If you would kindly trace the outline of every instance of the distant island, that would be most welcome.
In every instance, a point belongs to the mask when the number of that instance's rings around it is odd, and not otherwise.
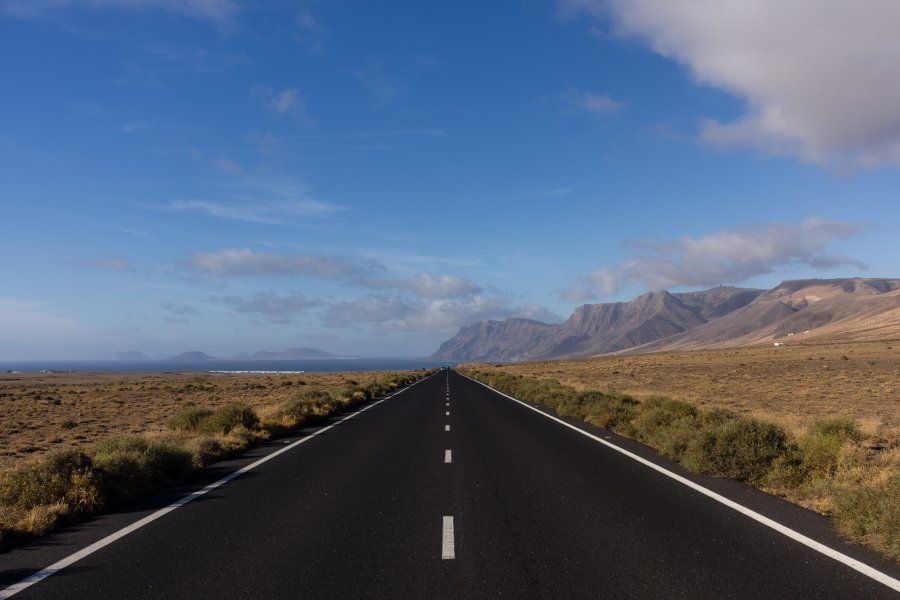
[[[201,351],[188,351],[170,358],[169,360],[181,362],[199,362],[217,360],[264,361],[279,360],[304,360],[347,359],[360,358],[356,356],[338,355],[312,348],[302,347],[298,348],[290,348],[280,351],[258,351],[253,354],[242,353],[226,357],[217,357],[211,356]]]

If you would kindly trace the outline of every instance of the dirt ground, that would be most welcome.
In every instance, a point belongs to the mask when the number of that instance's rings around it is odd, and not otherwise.
[[[662,395],[704,406],[728,408],[738,413],[774,421],[795,432],[803,431],[817,419],[841,417],[855,419],[865,434],[872,438],[890,438],[894,444],[900,438],[900,340],[884,342],[818,344],[814,345],[788,344],[780,347],[768,346],[747,348],[647,354],[561,361],[533,362],[502,366],[471,364],[481,370],[499,369],[505,372],[554,379],[580,389],[616,390],[639,398]]]
[[[358,372],[270,375],[189,373],[14,373],[0,373],[0,471],[26,458],[39,456],[51,450],[77,447],[102,438],[123,434],[152,433],[166,430],[166,421],[184,409],[193,406],[214,408],[232,402],[241,402],[256,408],[288,400],[296,391],[307,389],[335,390],[352,381],[362,385],[389,377],[390,373]]]

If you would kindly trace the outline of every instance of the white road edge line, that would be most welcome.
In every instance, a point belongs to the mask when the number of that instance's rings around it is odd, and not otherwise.
[[[463,375],[473,381],[508,399],[512,400],[545,417],[561,424],[677,481],[698,492],[782,534],[879,582],[900,593],[900,581],[870,566],[810,538],[696,483],[666,469],[633,453],[544,412],[518,399],[497,390],[481,382]]]
[[[62,559],[18,582],[0,590],[0,600],[5,600],[71,565],[133,532],[219,487],[267,462],[345,421],[407,390],[430,377],[430,376],[419,380],[408,386],[388,396],[342,418],[334,423],[296,441],[220,479],[125,527]]]
[[[455,559],[454,523],[452,516],[443,516],[442,539],[442,559]]]
[[[451,463],[452,461],[452,453],[450,449],[445,449],[444,463]]]

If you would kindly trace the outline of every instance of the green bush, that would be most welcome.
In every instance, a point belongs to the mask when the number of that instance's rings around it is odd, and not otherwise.
[[[157,487],[177,481],[188,475],[193,469],[191,452],[172,444],[151,441],[139,436],[127,436],[99,442],[93,449],[92,454],[93,467],[98,476],[104,499],[107,503],[114,504],[130,500]]]
[[[210,435],[221,434],[226,435],[235,427],[242,426],[249,430],[253,428],[259,421],[258,417],[251,407],[238,403],[233,403],[219,408],[214,411],[206,408],[189,408],[172,418],[169,422],[170,427],[177,430],[196,432]]]
[[[763,481],[775,462],[789,452],[788,438],[785,431],[776,425],[748,418],[733,418],[702,430],[683,452],[684,465],[695,471],[738,480],[757,483]]]
[[[248,406],[238,403],[233,403],[224,406],[217,409],[202,422],[200,429],[201,432],[211,434],[228,434],[235,428],[241,426],[249,430],[258,424],[259,420],[254,410]]]
[[[334,395],[337,399],[345,403],[353,404],[371,399],[371,392],[368,390],[354,383],[349,383],[342,388]]]
[[[90,456],[77,450],[68,450],[50,453],[40,463],[24,465],[8,473],[0,482],[0,503],[15,507],[21,510],[29,510],[37,506],[64,503],[73,513],[90,513],[102,504],[97,478],[93,471],[93,463]]]
[[[869,544],[894,559],[900,560],[900,474],[896,474],[889,479],[880,483],[858,486],[847,490],[837,496],[835,504],[835,519],[838,530],[853,539]]]
[[[841,464],[848,464],[852,462],[855,454],[855,448],[861,436],[857,426],[851,421],[843,419],[817,421],[812,428],[801,437],[798,444],[801,452],[803,467],[812,474],[834,474]]]
[[[171,429],[186,431],[198,431],[203,423],[213,414],[213,411],[207,408],[194,408],[192,407],[185,410],[169,420],[169,425]]]

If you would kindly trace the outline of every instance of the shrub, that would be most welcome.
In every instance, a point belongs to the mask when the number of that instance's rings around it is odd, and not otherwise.
[[[97,479],[93,471],[93,460],[86,454],[75,449],[50,453],[40,463],[24,465],[10,472],[0,482],[0,503],[15,507],[21,510],[30,510],[37,506],[61,503],[67,506],[73,513],[87,513],[93,511],[103,503],[99,492]]]
[[[763,480],[775,461],[786,454],[789,450],[788,437],[784,430],[775,425],[748,418],[733,418],[702,430],[684,451],[683,458],[685,466],[696,471],[739,480],[758,483]]]
[[[213,413],[203,420],[199,429],[202,433],[227,435],[236,427],[241,426],[249,430],[258,424],[259,420],[253,409],[245,405],[238,403],[232,403],[219,408],[212,412]]]
[[[190,446],[192,451],[192,463],[195,468],[202,468],[226,456],[227,452],[219,440],[213,437],[204,437],[195,440]]]
[[[171,429],[186,431],[196,431],[200,429],[201,424],[214,412],[207,408],[188,408],[169,420],[169,425]]]
[[[169,443],[153,442],[139,436],[128,436],[106,440],[97,444],[92,451],[93,466],[99,478],[100,484],[105,500],[112,504],[130,500],[157,487],[177,481],[188,475],[193,468],[191,452]]]
[[[834,474],[841,464],[850,464],[853,460],[856,453],[856,444],[861,438],[858,428],[854,422],[843,419],[817,421],[808,432],[801,437],[798,444],[801,452],[803,467],[811,473],[826,474]]]
[[[259,421],[257,415],[251,408],[239,403],[233,403],[219,408],[214,411],[206,408],[189,408],[177,415],[169,421],[170,427],[177,430],[202,433],[210,435],[220,434],[227,435],[234,427],[241,426],[251,430]]]
[[[354,383],[345,385],[340,391],[335,394],[336,399],[348,404],[362,402],[371,399],[371,392],[368,390]]]
[[[310,389],[297,392],[293,398],[267,410],[263,415],[262,424],[268,431],[277,432],[292,429],[306,425],[319,418],[330,415],[337,409],[338,403],[329,393],[321,390]]]
[[[894,559],[900,559],[900,474],[896,474],[884,482],[854,487],[838,494],[835,504],[835,519],[838,530],[853,539],[869,544]]]

